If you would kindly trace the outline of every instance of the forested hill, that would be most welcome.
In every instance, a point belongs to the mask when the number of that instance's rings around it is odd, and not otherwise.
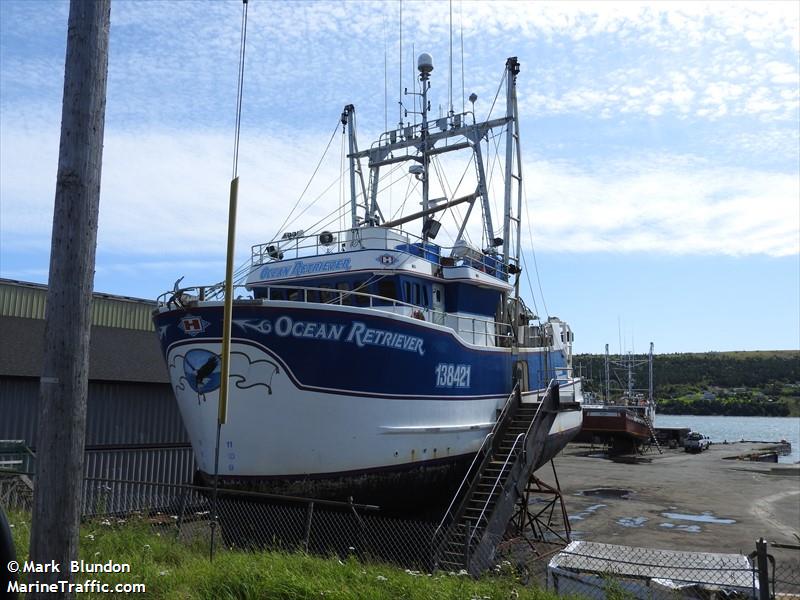
[[[751,352],[724,352],[661,354],[654,355],[654,390],[660,412],[666,414],[719,414],[742,415],[800,415],[800,351],[755,351]],[[604,355],[575,355],[574,365],[581,368],[587,390],[602,392],[604,385]],[[647,388],[647,363],[635,367],[634,374],[636,388]],[[624,384],[626,376],[624,369],[616,368],[612,370],[612,387]]]

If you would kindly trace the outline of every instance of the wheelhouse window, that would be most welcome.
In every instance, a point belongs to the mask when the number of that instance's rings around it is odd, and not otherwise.
[[[425,307],[430,307],[429,296],[429,292],[428,287],[424,284],[415,282],[405,281],[403,283],[403,300],[407,303]]]
[[[379,296],[393,300],[397,299],[397,293],[396,284],[394,280],[390,279],[380,279],[377,284],[377,293]]]
[[[336,297],[332,287],[326,284],[323,284],[319,286],[322,288],[320,292],[320,301],[323,303],[329,303],[333,302]]]
[[[350,287],[349,283],[345,282],[340,282],[336,284],[337,291],[338,289],[340,293],[337,296],[337,300],[341,299],[341,304],[352,305],[352,295],[346,292],[350,292]]]
[[[353,291],[359,293],[353,295],[353,301],[356,306],[368,306],[370,302],[369,296],[363,295],[360,295],[369,293],[369,289],[365,281],[356,282],[353,287]]]

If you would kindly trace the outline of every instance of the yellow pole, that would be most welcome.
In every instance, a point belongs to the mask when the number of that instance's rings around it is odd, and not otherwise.
[[[218,411],[218,424],[225,424],[227,419],[227,408],[229,385],[230,359],[233,294],[233,270],[234,248],[239,176],[231,181],[229,211],[225,286],[223,328],[221,382]]]

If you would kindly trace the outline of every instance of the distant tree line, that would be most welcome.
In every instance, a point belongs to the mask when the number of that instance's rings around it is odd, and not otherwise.
[[[790,416],[793,412],[790,403],[784,400],[763,401],[755,400],[726,401],[719,399],[708,399],[686,400],[670,398],[658,399],[657,412],[661,414],[688,415],[715,415],[738,416]]]
[[[654,394],[658,404],[658,411],[663,414],[762,416],[784,416],[800,413],[800,351],[773,351],[769,352],[739,352],[663,354],[654,356],[653,373]],[[605,389],[604,356],[593,354],[575,355],[574,365],[579,366],[585,381],[585,389],[601,395]],[[626,369],[616,367],[611,369],[612,391],[624,389],[628,383]],[[647,364],[643,363],[633,369],[635,389],[646,389],[648,382]]]

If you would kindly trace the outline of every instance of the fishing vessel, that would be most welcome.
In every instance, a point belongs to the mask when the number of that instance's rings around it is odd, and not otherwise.
[[[453,496],[470,463],[518,384],[523,403],[538,403],[552,380],[560,385],[560,407],[537,465],[545,464],[579,432],[581,424],[581,383],[572,370],[572,329],[556,316],[540,320],[520,297],[520,274],[523,270],[521,231],[523,199],[516,87],[520,66],[515,56],[507,60],[499,90],[506,90],[505,114],[478,122],[474,112],[475,95],[470,96],[471,110],[447,111],[433,119],[429,98],[433,63],[429,54],[420,54],[412,110],[416,122],[401,122],[365,149],[358,149],[353,105],[346,106],[340,118],[347,145],[350,191],[346,227],[282,231],[274,240],[253,246],[243,285],[236,288],[232,311],[228,416],[216,442],[223,328],[222,285],[174,289],[161,297],[154,318],[172,384],[196,457],[198,481],[205,483],[218,471],[220,485],[319,498],[350,498],[392,509],[444,506]],[[384,175],[397,180],[399,171],[402,185],[413,191],[420,208],[389,216],[385,199]],[[461,186],[450,188],[441,171],[458,157],[466,164]],[[492,215],[492,190],[502,195],[503,214]],[[492,148],[506,161],[502,170],[489,160]]]
[[[602,401],[593,400],[584,402],[583,407],[584,412],[582,430],[575,440],[586,442],[607,444],[614,451],[624,452],[638,449],[645,444],[654,443],[658,445],[654,428],[656,404],[653,392],[653,345],[651,342],[649,354],[645,357],[637,356],[631,353],[613,359],[609,356],[607,344],[605,356],[605,381]],[[648,388],[638,390],[635,385],[635,368],[647,365],[648,379]],[[617,388],[611,384],[615,380],[620,384]],[[612,370],[616,371],[612,377]]]

